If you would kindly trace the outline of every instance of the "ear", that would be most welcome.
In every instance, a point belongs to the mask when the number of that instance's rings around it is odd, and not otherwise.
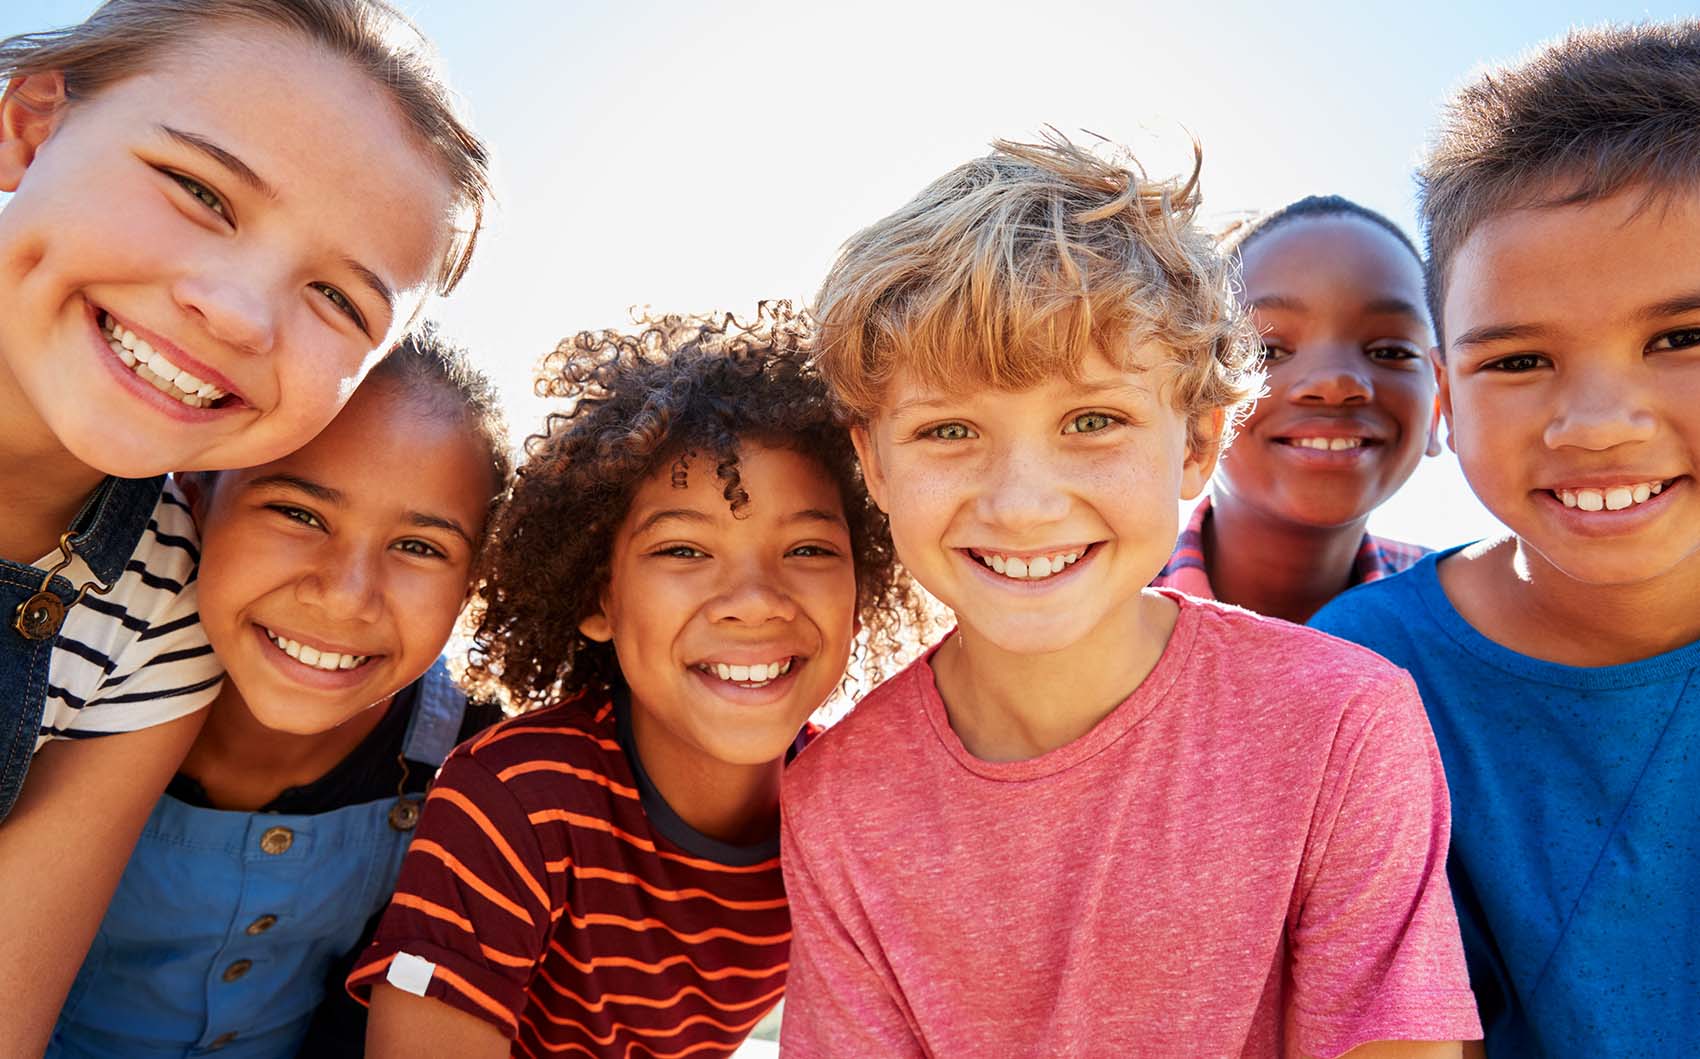
[[[63,75],[57,71],[13,77],[0,97],[0,192],[16,191],[36,154],[63,116],[67,103]]]
[[[851,439],[861,466],[864,483],[870,496],[881,510],[889,514],[886,498],[888,484],[879,453],[878,441],[872,436],[867,423],[859,423],[851,427]]]
[[[605,589],[599,596],[597,610],[583,618],[578,625],[579,632],[591,640],[602,643],[611,643],[613,639],[612,621],[607,612],[607,594]]]
[[[1181,487],[1181,499],[1192,500],[1200,496],[1208,484],[1218,462],[1222,449],[1221,443],[1226,421],[1226,409],[1219,407],[1208,412],[1198,414],[1193,418],[1188,433],[1198,437],[1197,443],[1188,442],[1188,454],[1184,463]]]
[[[1438,345],[1429,349],[1429,358],[1437,379],[1436,420],[1432,429],[1427,451],[1429,455],[1439,455],[1441,451],[1438,429],[1439,421],[1444,421],[1446,429],[1446,446],[1456,454],[1455,433],[1449,383],[1443,352]]]

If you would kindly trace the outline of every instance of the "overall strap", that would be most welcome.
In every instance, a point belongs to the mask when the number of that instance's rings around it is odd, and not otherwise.
[[[443,660],[439,658],[420,679],[417,702],[404,737],[403,756],[409,761],[424,764],[434,769],[440,766],[457,742],[467,703],[466,695],[453,681]]]

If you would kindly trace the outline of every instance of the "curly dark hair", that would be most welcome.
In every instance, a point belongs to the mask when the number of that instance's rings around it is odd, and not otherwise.
[[[615,534],[641,481],[668,465],[678,484],[698,458],[711,467],[735,516],[750,502],[740,478],[739,440],[753,438],[784,445],[818,460],[838,486],[852,543],[861,630],[852,662],[872,681],[907,643],[902,637],[906,617],[922,623],[925,610],[895,555],[885,516],[866,493],[852,445],[814,361],[812,320],[786,302],[762,302],[750,323],[729,314],[641,316],[634,331],[585,331],[563,341],[543,361],[536,386],[539,396],[570,401],[568,410],[548,415],[544,432],[526,439],[525,458],[492,521],[490,542],[480,562],[471,616],[474,631],[466,682],[519,710],[554,703],[585,689],[622,682],[613,646],[580,634],[579,622],[596,611],[609,575]]]

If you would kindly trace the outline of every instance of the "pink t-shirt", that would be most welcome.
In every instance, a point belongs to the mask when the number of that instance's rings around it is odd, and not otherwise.
[[[1309,629],[1174,594],[1181,612],[1160,662],[1132,695],[1078,741],[1029,761],[994,763],[972,757],[950,727],[927,656],[879,688],[800,756],[784,778],[783,865],[795,925],[782,1042],[787,1057],[1336,1056],[1369,1040],[1464,1040],[1481,1036],[1445,875],[1450,811],[1440,761],[1411,679],[1373,653]]]

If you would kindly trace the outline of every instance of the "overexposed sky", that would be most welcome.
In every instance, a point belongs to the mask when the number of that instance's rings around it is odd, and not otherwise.
[[[1277,206],[1309,193],[1341,193],[1413,226],[1412,165],[1447,93],[1481,64],[1510,58],[1574,25],[1691,15],[1677,4],[1513,0],[1491,6],[1458,0],[1411,3],[1198,1],[1185,5],[1137,0],[943,3],[885,0],[833,4],[760,0],[745,3],[401,0],[442,51],[452,79],[496,156],[499,202],[464,285],[432,314],[483,358],[505,388],[516,433],[536,428],[542,406],[528,396],[530,366],[566,333],[621,323],[634,304],[662,311],[750,310],[760,298],[808,299],[842,241],[999,136],[1027,138],[1046,123],[1130,142],[1154,174],[1187,164],[1189,133],[1203,143],[1206,212],[1214,217]],[[1442,546],[1493,530],[1448,455],[1430,461],[1371,521],[1377,532]],[[86,0],[7,0],[0,4],[0,36],[77,21],[96,5]]]

